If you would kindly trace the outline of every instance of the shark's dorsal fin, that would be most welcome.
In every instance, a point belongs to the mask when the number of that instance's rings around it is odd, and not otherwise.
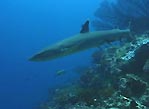
[[[82,26],[80,33],[85,33],[89,32],[89,20],[87,20]]]

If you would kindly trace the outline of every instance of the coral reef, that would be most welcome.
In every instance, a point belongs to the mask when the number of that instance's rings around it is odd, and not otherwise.
[[[121,45],[111,45],[102,50],[100,49],[94,52],[92,56],[92,63],[93,65],[88,68],[84,67],[84,71],[82,68],[81,71],[82,73],[79,72],[80,76],[78,82],[72,85],[63,87],[56,90],[52,100],[47,102],[43,109],[149,109],[149,79],[148,75],[149,67],[149,34],[143,34],[141,35],[135,35],[135,39],[129,42],[125,43]]]
[[[147,83],[141,80],[142,79],[137,76],[133,74],[126,74],[125,76],[120,79],[120,83],[122,84],[118,85],[121,87],[119,88],[121,93],[122,93],[122,95],[129,97],[139,97],[144,94],[147,88]]]
[[[149,13],[148,9],[149,5],[149,0],[115,0],[115,2],[111,2],[110,0],[103,0],[103,1],[100,5],[100,7],[96,10],[95,15],[96,18],[92,23],[95,28],[95,29],[99,30],[104,29],[109,29],[118,28],[122,29],[125,28],[129,28],[135,33],[141,33],[149,31]]]

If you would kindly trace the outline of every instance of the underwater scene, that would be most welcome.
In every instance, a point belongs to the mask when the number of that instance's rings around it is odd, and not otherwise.
[[[1,47],[0,58],[1,61],[0,66],[0,109],[149,109],[149,9],[149,0],[69,0],[5,0],[0,2],[0,49]]]

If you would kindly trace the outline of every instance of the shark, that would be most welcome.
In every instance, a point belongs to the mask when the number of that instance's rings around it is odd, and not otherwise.
[[[124,38],[127,39],[131,39],[130,34],[130,29],[122,29],[124,30],[116,29],[108,30],[96,31],[90,32],[89,29],[89,21],[87,20],[82,26],[81,32],[77,34],[67,38],[52,45],[44,49],[32,56],[29,60],[32,61],[46,61],[55,59],[70,55],[81,51],[96,47],[98,47],[103,44],[105,43],[109,43],[115,41],[120,40]]]

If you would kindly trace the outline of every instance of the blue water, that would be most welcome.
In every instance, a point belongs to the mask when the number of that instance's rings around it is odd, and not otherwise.
[[[98,8],[100,0],[46,0],[1,0],[0,3],[0,109],[32,109],[39,105],[42,102],[47,99],[49,89],[57,86],[61,84],[68,84],[70,79],[74,79],[72,74],[68,73],[66,76],[60,77],[55,77],[55,73],[57,70],[64,69],[68,72],[76,66],[82,65],[86,65],[90,64],[90,59],[91,51],[87,51],[69,56],[59,59],[47,62],[42,62],[38,63],[34,62],[29,62],[28,58],[41,49],[60,40],[70,36],[80,31],[81,26],[88,18],[92,20],[93,18],[94,11]]]

